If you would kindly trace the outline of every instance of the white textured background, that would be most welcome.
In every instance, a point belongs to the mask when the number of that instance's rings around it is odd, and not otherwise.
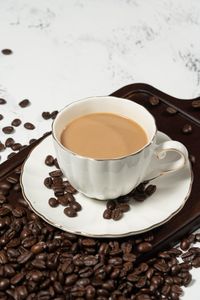
[[[45,110],[50,111],[61,108],[71,101],[93,95],[104,95],[109,94],[123,86],[135,82],[143,82],[148,83],[167,93],[180,98],[192,98],[200,95],[200,0],[194,0],[86,0],[18,0],[0,0],[0,49],[9,48],[13,50],[13,55],[7,56],[0,54],[0,97],[5,97],[9,104],[0,106],[0,113],[4,115],[4,120],[0,121],[0,141],[4,142],[7,137],[2,133],[1,128],[11,122],[14,118],[19,117],[24,121],[32,121],[36,126],[36,130],[29,132],[20,125],[12,136],[24,145],[31,138],[41,136],[43,132],[50,130],[51,121],[44,121],[41,116],[41,112]],[[195,300],[199,299],[200,270],[193,270],[194,282],[189,288],[185,289],[184,300]],[[16,104],[24,98],[28,98],[33,103],[30,107],[22,109]],[[9,152],[7,150],[1,153],[1,162],[5,160]]]

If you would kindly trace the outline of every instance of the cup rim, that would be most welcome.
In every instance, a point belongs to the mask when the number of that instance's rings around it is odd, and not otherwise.
[[[93,161],[117,161],[122,160],[135,155],[139,153],[152,144],[156,136],[158,130],[157,128],[155,119],[153,115],[143,106],[129,99],[119,97],[111,96],[90,96],[92,97],[83,98],[72,102],[68,104],[59,111],[56,117],[53,121],[51,126],[52,130],[52,136],[56,143],[65,151],[71,154],[72,155],[77,157],[81,159],[85,159]],[[56,122],[59,117],[60,114],[70,106],[76,103],[88,100],[92,100],[94,98],[99,98],[97,99],[106,98],[114,98],[119,100],[125,100],[133,102],[137,105],[141,107],[149,114],[150,114],[154,123],[155,129],[155,131],[151,139],[152,140],[149,140],[147,144],[146,144],[141,148],[137,151],[130,154],[114,158],[105,159],[101,159],[84,156],[72,151],[69,149],[63,146],[62,144],[56,136],[54,131]]]

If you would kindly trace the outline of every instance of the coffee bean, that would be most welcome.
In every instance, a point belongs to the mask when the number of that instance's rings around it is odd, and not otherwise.
[[[4,118],[2,114],[0,114],[0,121]]]
[[[17,258],[17,262],[20,264],[24,264],[31,258],[33,254],[30,252],[28,251],[23,253]]]
[[[70,206],[70,207],[76,211],[77,212],[81,210],[82,209],[81,205],[77,202],[75,201],[71,203]]]
[[[77,191],[76,190],[71,184],[67,183],[67,185],[65,187],[65,191],[70,194],[75,194]]]
[[[48,174],[52,177],[59,177],[63,175],[62,171],[60,170],[54,170],[56,171],[52,171]]]
[[[116,202],[113,200],[108,200],[106,204],[107,209],[110,210],[114,210],[116,207]]]
[[[2,130],[5,134],[10,134],[14,132],[14,128],[11,126],[5,126],[7,127],[3,127]]]
[[[195,258],[192,260],[192,266],[196,267],[194,268],[199,268],[200,266],[200,256]]]
[[[1,50],[2,54],[7,55],[11,55],[13,53],[11,49],[6,48]]]
[[[174,108],[169,106],[169,107],[166,108],[166,112],[170,115],[175,115],[177,112],[178,111]]]
[[[48,177],[44,179],[44,185],[48,188],[50,189],[53,183],[52,178],[50,177]]]
[[[15,152],[11,152],[7,157],[8,159],[11,158],[17,154]]]
[[[45,164],[49,166],[53,166],[54,164],[54,160],[53,156],[49,155],[48,155],[45,160]]]
[[[51,118],[54,119],[55,119],[58,113],[58,111],[56,110],[51,113]]]
[[[29,130],[34,130],[35,128],[35,126],[31,123],[30,122],[26,122],[25,124],[24,122],[24,128],[25,128]]]
[[[9,287],[10,283],[9,279],[3,278],[5,279],[1,278],[0,281],[0,291],[1,291],[5,290]]]
[[[122,211],[118,208],[117,208],[113,210],[112,213],[112,219],[115,221],[117,221],[121,219],[122,217]]]
[[[180,248],[185,251],[185,250],[189,249],[190,245],[190,243],[188,239],[183,239],[180,244]]]
[[[182,133],[185,134],[191,134],[193,129],[192,130],[192,125],[190,124],[185,124],[182,129]]]
[[[21,120],[17,118],[13,120],[11,124],[13,126],[17,127],[21,124]]]
[[[20,100],[19,105],[20,107],[24,108],[30,105],[31,104],[29,100],[27,99],[25,99],[21,101]]]
[[[58,206],[59,204],[58,200],[52,197],[51,197],[48,202],[50,206],[54,208]]]
[[[77,216],[77,212],[71,207],[66,207],[64,210],[64,214],[68,216],[69,217],[76,217]]]
[[[103,218],[106,219],[111,219],[112,217],[112,210],[108,209],[106,209],[103,213]]]
[[[196,100],[192,101],[192,104],[191,104],[193,108],[198,109],[200,108],[200,100]]]
[[[151,106],[157,106],[160,102],[159,98],[156,96],[152,96],[149,98],[149,102]]]
[[[5,148],[4,144],[0,142],[0,152],[4,150]]]
[[[148,242],[143,242],[139,244],[138,244],[137,248],[138,252],[143,253],[148,252],[152,250],[152,244]]]
[[[145,193],[149,196],[151,196],[156,190],[156,185],[152,185],[152,184],[146,187],[148,188],[145,189]]]
[[[118,209],[119,208],[121,212],[126,212],[130,210],[130,208],[129,204],[125,203],[121,203],[118,205]]]
[[[11,149],[14,151],[20,150],[22,147],[23,146],[19,143],[13,143],[15,144],[11,145]]]
[[[143,202],[147,197],[148,196],[144,193],[140,193],[136,192],[133,194],[133,199],[139,202]]]
[[[5,99],[1,98],[0,99],[0,105],[3,105],[7,103],[7,101]]]
[[[11,147],[15,142],[13,138],[8,138],[7,140],[6,138],[5,145],[7,147]]]
[[[47,120],[51,118],[51,116],[50,112],[42,112],[42,115],[43,119]]]

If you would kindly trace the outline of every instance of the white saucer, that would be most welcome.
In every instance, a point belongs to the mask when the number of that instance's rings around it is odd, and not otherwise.
[[[53,191],[46,188],[43,183],[44,179],[48,177],[48,173],[54,169],[54,167],[49,167],[45,165],[44,161],[47,155],[50,154],[55,157],[55,153],[53,145],[52,136],[47,136],[39,145],[34,148],[25,162],[21,177],[21,185],[24,196],[33,211],[47,222],[65,231],[86,236],[101,237],[119,237],[142,233],[158,226],[166,222],[181,210],[189,196],[191,190],[193,177],[191,167],[189,160],[183,169],[174,173],[162,176],[152,182],[157,185],[157,190],[153,195],[143,202],[136,202],[133,200],[131,204],[131,210],[125,214],[120,220],[116,221],[104,219],[102,215],[106,205],[106,201],[100,201],[88,198],[80,193],[75,194],[77,201],[82,205],[82,210],[78,213],[78,217],[72,218],[67,217],[63,212],[63,205],[56,208],[49,207],[48,199],[53,196]],[[171,139],[159,131],[158,136],[158,143]],[[173,159],[173,156],[167,159]],[[153,160],[152,164],[156,164]]]

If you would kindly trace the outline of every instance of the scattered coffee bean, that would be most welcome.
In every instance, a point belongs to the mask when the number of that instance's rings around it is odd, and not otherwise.
[[[15,143],[11,145],[11,149],[14,151],[17,151],[21,149],[22,147],[23,146],[19,143]]]
[[[35,126],[31,123],[30,122],[26,122],[25,124],[24,122],[24,128],[25,128],[29,130],[34,130],[35,128]]]
[[[5,126],[7,127],[3,127],[2,130],[5,134],[10,134],[14,132],[14,128],[11,126]]]
[[[193,101],[192,102],[192,107],[196,109],[199,109],[200,107],[200,100],[195,100]]]
[[[116,202],[113,200],[108,200],[106,205],[107,209],[112,210],[114,210],[116,207]]]
[[[69,217],[76,217],[77,216],[77,212],[71,207],[67,207],[64,209],[64,213]]]
[[[160,102],[159,98],[156,96],[152,96],[149,98],[149,102],[151,106],[157,106]]]
[[[49,205],[52,207],[56,207],[60,204],[59,203],[57,199],[52,197],[52,198],[49,199]]]
[[[42,117],[46,120],[50,119],[51,117],[51,113],[49,112],[43,112],[42,115]]]
[[[191,134],[193,129],[192,130],[192,125],[190,124],[185,124],[182,129],[182,133],[185,134]]]
[[[0,105],[6,104],[7,102],[5,99],[1,98],[0,99]]]
[[[112,212],[112,219],[115,221],[117,221],[121,219],[123,214],[122,213],[122,212],[119,208],[115,208]]]
[[[0,114],[0,121],[4,118],[2,114]]]
[[[151,196],[156,190],[156,185],[152,185],[152,184],[146,187],[148,188],[145,189],[145,193],[149,196]]]
[[[56,110],[51,113],[51,118],[54,119],[55,119],[58,113],[58,111]]]
[[[22,100],[20,103],[19,101],[19,106],[23,108],[24,108],[30,105],[32,103],[27,99]]]
[[[12,126],[17,127],[21,124],[21,120],[16,118],[16,119],[13,120],[11,124]]]
[[[53,166],[54,164],[54,160],[53,156],[49,155],[48,155],[45,160],[45,164],[49,166]]]
[[[8,138],[7,140],[6,138],[5,145],[7,147],[11,147],[15,142],[13,138]]]
[[[142,253],[149,252],[152,248],[152,244],[148,242],[141,242],[143,243],[138,244],[137,248],[138,252]]]
[[[170,115],[175,115],[177,112],[178,111],[174,108],[169,106],[169,107],[166,108],[166,112]]]
[[[1,50],[2,54],[7,55],[11,55],[13,53],[11,49],[6,49],[8,48],[4,49]]]
[[[103,213],[103,218],[106,219],[111,219],[112,217],[112,210],[110,209],[105,209]]]
[[[56,170],[51,172],[48,174],[52,177],[61,177],[63,174],[61,170]]]

